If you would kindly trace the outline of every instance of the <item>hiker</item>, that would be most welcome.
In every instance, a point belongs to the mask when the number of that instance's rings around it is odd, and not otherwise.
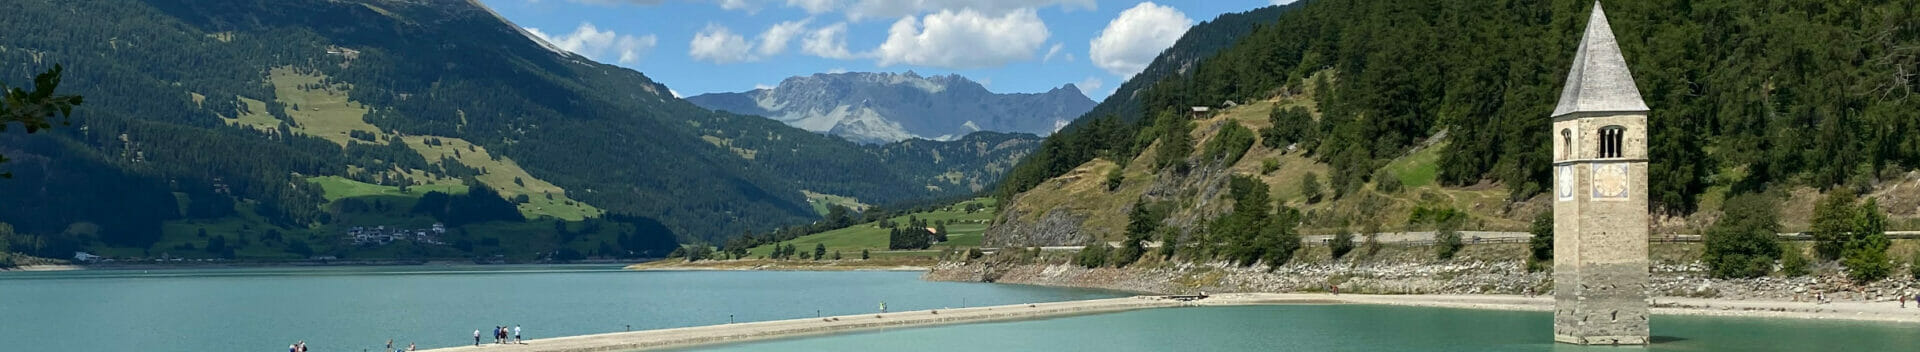
[[[885,302],[880,302],[879,307],[880,309],[880,313],[886,313],[887,311],[887,307]]]
[[[521,337],[521,328],[518,324],[513,329],[513,337],[516,344],[524,344],[524,343]]]
[[[474,346],[479,346],[480,342],[480,330],[477,329],[473,331]]]

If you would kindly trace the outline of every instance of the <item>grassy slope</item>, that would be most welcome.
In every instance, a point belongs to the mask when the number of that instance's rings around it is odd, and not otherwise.
[[[561,219],[577,220],[602,214],[602,210],[566,197],[565,190],[530,175],[510,158],[502,157],[496,159],[483,148],[459,138],[439,137],[443,145],[431,146],[424,142],[431,136],[405,136],[401,139],[430,162],[437,163],[444,157],[454,158],[466,166],[486,171],[476,179],[509,198],[523,194],[528,195],[531,202],[519,205],[521,212],[530,219],[549,216]],[[274,86],[279,100],[289,106],[288,113],[297,125],[295,132],[316,136],[344,145],[351,140],[350,131],[370,132],[382,139],[390,137],[363,119],[368,107],[348,100],[347,92],[351,87],[344,85],[325,86],[319,89],[307,89],[324,81],[325,76],[300,73],[286,68],[270,69],[269,80]],[[465,187],[458,180],[432,177],[420,170],[386,170],[382,172],[400,172],[423,184],[418,192],[405,192],[416,196],[427,191],[458,189]],[[265,104],[244,97],[252,112],[227,122],[262,129],[276,128],[280,121],[266,114]],[[328,190],[328,200],[371,194],[403,195],[396,190],[367,190],[354,188],[381,187],[362,183],[350,187],[339,184],[351,181],[336,177]]]
[[[1256,143],[1241,160],[1227,168],[1233,174],[1256,175],[1271,187],[1273,199],[1311,215],[1302,231],[1309,233],[1330,233],[1337,230],[1342,219],[1380,222],[1386,230],[1404,228],[1413,209],[1421,205],[1448,206],[1467,211],[1474,220],[1467,225],[1472,229],[1523,231],[1534,212],[1543,210],[1545,203],[1537,199],[1521,203],[1508,210],[1504,188],[1496,185],[1480,185],[1468,187],[1443,187],[1433,182],[1441,143],[1412,151],[1383,167],[1395,172],[1405,185],[1405,190],[1391,194],[1374,191],[1371,182],[1355,195],[1309,204],[1301,194],[1299,181],[1308,173],[1316,174],[1324,188],[1329,185],[1328,166],[1302,151],[1290,152],[1266,147]],[[1148,151],[1127,164],[1121,186],[1110,192],[1105,187],[1105,174],[1118,165],[1110,160],[1095,159],[1061,176],[1050,180],[1021,195],[1013,206],[1022,217],[1016,221],[1036,221],[1053,209],[1065,209],[1088,217],[1082,228],[1107,240],[1118,240],[1127,220],[1125,211],[1157,181],[1150,146]],[[1222,110],[1210,119],[1194,121],[1194,153],[1198,154],[1223,123],[1234,122],[1258,131],[1272,126],[1267,116],[1273,108],[1301,106],[1318,113],[1310,93],[1253,102]],[[1223,209],[1224,199],[1199,199],[1197,190],[1183,187],[1176,198],[1182,213],[1174,216],[1205,218]],[[1269,159],[1278,161],[1282,167],[1272,173],[1260,175],[1262,162]],[[1332,190],[1323,188],[1330,199]]]
[[[840,251],[845,258],[857,258],[860,250],[869,250],[874,257],[915,256],[934,256],[947,247],[962,248],[979,246],[982,234],[993,216],[996,205],[991,198],[981,198],[953,205],[949,208],[910,215],[928,221],[945,220],[951,222],[947,227],[950,241],[934,245],[934,249],[919,251],[887,251],[890,230],[878,227],[877,222],[859,224],[849,227],[801,237],[780,244],[793,244],[799,251],[810,251],[818,244],[825,244],[829,253]],[[749,257],[760,257],[771,253],[773,245],[763,245],[749,250]],[[965,213],[963,205],[972,202],[982,203],[988,208],[972,213]],[[904,223],[908,221],[909,216],[899,216],[891,219],[895,222]]]

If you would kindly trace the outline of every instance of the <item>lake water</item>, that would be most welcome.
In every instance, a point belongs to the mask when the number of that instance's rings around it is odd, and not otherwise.
[[[1158,309],[1029,321],[928,327],[707,347],[703,351],[840,351],[854,346],[871,351],[1459,351],[1541,351],[1564,352],[1609,351],[1920,351],[1920,324],[1890,324],[1802,320],[1676,316],[1655,316],[1651,326],[1656,343],[1648,347],[1593,347],[1553,344],[1550,313],[1356,305],[1296,305],[1280,306],[1212,307]]]
[[[1003,285],[922,281],[917,272],[629,272],[610,266],[417,266],[179,270],[95,270],[64,272],[0,272],[0,351],[274,351],[304,339],[313,351],[377,351],[391,337],[401,348],[411,341],[423,348],[472,344],[472,330],[519,324],[529,338],[612,332],[716,324],[737,321],[758,321],[873,312],[883,300],[891,311],[1120,297],[1112,292]]]

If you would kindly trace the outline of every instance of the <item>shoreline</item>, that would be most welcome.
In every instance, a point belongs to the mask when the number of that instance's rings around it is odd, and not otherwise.
[[[627,265],[623,269],[637,271],[829,271],[882,271],[905,272],[929,272],[937,262],[930,259],[909,259],[837,260],[809,261],[750,259],[734,260],[711,260],[691,262],[670,259]]]
[[[440,352],[488,351],[534,352],[568,352],[661,350],[905,328],[1042,319],[1163,308],[1351,304],[1466,309],[1545,312],[1553,309],[1553,298],[1504,295],[1388,295],[1305,293],[1224,293],[1193,301],[1179,301],[1158,296],[1140,296],[1074,301],[836,316],[649,330],[527,340],[525,344],[463,346],[428,350]],[[1908,311],[1862,303],[1845,302],[1826,304],[1804,302],[1720,301],[1705,299],[1670,298],[1656,299],[1652,314],[1660,316],[1698,316],[1748,318],[1783,318],[1911,324],[1920,322],[1920,306]]]

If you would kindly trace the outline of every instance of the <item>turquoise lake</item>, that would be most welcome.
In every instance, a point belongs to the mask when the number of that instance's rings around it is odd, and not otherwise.
[[[1616,352],[1625,351],[1920,351],[1920,325],[1799,320],[1674,316],[1655,316],[1651,324],[1656,343],[1647,347],[1593,347],[1556,344],[1552,342],[1551,313],[1359,305],[1293,305],[1275,306],[1169,308],[1039,320],[916,328],[708,347],[700,351],[834,351],[856,346],[869,351],[1437,351],[1482,351]]]
[[[1120,297],[1112,292],[985,284],[920,281],[918,272],[630,272],[614,266],[410,266],[406,267],[364,267],[173,270],[91,270],[64,272],[0,272],[0,351],[284,351],[288,344],[304,339],[313,351],[381,351],[390,337],[401,348],[411,341],[423,348],[471,344],[473,329],[487,330],[496,325],[521,325],[527,338],[614,332],[728,323],[729,317],[744,322],[873,312],[883,300],[891,311]]]
[[[727,323],[730,314],[740,322],[873,312],[883,300],[891,311],[1117,297],[1113,292],[989,284],[926,282],[913,272],[627,272],[611,266],[423,266],[177,270],[106,270],[0,273],[0,334],[7,336],[2,351],[275,351],[303,339],[316,351],[378,351],[390,337],[401,347],[412,341],[423,348],[471,344],[472,330],[519,324],[530,338]],[[1301,305],[1161,309],[1024,321],[927,327],[704,347],[700,351],[1306,351],[1920,351],[1920,325],[1776,319],[1656,316],[1652,327],[1658,343],[1648,348],[1583,347],[1552,344],[1548,313],[1351,305]]]

